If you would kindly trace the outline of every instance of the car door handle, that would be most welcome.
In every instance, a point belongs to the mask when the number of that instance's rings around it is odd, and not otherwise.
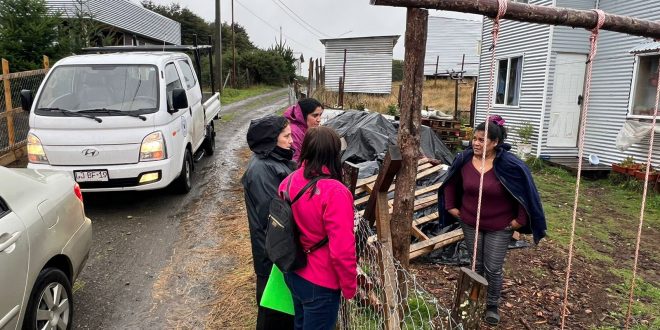
[[[192,117],[192,107],[189,107],[189,112]]]
[[[3,252],[11,247],[18,239],[21,235],[23,233],[19,231],[14,233],[5,241],[1,243],[0,244],[0,252]],[[8,234],[6,233],[2,235],[0,235],[0,236],[4,236]]]

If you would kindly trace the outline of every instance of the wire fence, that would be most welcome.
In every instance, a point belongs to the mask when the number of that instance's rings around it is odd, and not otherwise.
[[[462,325],[452,319],[450,310],[442,305],[436,298],[422,287],[413,274],[404,269],[382,245],[376,238],[376,234],[363,217],[356,211],[355,216],[355,232],[357,244],[358,266],[358,292],[353,300],[342,300],[339,318],[339,329],[346,330],[353,330],[384,329],[388,316],[387,296],[388,292],[394,296],[396,315],[389,315],[403,329],[463,329]],[[388,273],[381,266],[386,263],[393,264],[396,271]],[[394,287],[388,287],[387,283],[394,283]],[[392,279],[390,274],[397,278]]]
[[[29,113],[21,110],[20,92],[23,90],[31,90],[34,96],[37,90],[47,73],[47,69],[28,71],[23,72],[9,73],[7,69],[9,65],[6,61],[3,65],[3,73],[0,77],[0,85],[3,89],[0,93],[0,156],[12,150],[13,148],[24,145],[26,140],[29,129]],[[8,82],[9,88],[5,88]]]

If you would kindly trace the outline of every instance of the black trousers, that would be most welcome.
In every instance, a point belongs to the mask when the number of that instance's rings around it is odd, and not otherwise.
[[[281,330],[294,329],[294,316],[284,313],[260,306],[260,302],[268,280],[268,276],[261,276],[257,275],[256,296],[258,308],[257,322],[256,329],[259,330],[265,330],[269,329],[276,330],[283,329]]]

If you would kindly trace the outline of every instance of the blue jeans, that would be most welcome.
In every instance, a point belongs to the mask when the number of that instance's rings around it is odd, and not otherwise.
[[[294,326],[296,330],[330,330],[334,329],[338,314],[340,302],[340,291],[319,286],[308,281],[293,272],[284,273],[286,283],[292,294],[294,305],[295,314],[294,319]]]

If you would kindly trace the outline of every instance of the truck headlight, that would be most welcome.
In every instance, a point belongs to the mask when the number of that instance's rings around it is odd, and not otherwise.
[[[162,132],[153,132],[145,137],[142,142],[140,149],[140,161],[151,161],[162,160],[167,157],[166,152],[166,147],[164,138]]]
[[[27,137],[27,147],[28,159],[30,163],[39,164],[49,164],[49,162],[43,147],[39,138],[34,135],[30,133]]]

